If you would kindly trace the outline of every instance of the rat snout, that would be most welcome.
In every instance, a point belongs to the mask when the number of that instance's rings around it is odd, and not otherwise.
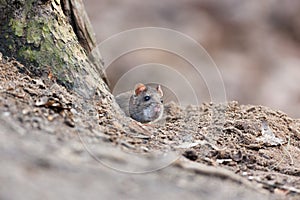
[[[148,119],[150,119],[150,121],[154,121],[152,120],[156,119],[161,116],[161,115],[163,111],[163,110],[162,106],[158,104],[154,105],[152,103],[152,105],[143,110],[144,117]]]
[[[155,113],[155,117],[157,118],[161,118],[163,114],[164,107],[162,105],[158,104],[157,104],[154,109]]]
[[[160,105],[156,105],[154,109],[154,111],[158,113],[161,112],[161,106]]]

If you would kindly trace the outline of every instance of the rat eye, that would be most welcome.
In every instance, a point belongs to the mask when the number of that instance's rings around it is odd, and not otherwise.
[[[163,100],[159,101],[162,103],[163,103]]]
[[[144,101],[148,101],[152,98],[149,96],[145,96],[144,99]]]

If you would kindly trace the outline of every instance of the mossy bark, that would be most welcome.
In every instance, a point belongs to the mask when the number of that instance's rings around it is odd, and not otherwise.
[[[92,30],[81,0],[6,0],[0,0],[0,50],[4,56],[14,57],[30,68],[28,70],[39,77],[50,72],[56,78],[58,82],[70,89],[77,89],[81,91],[94,91],[99,89],[108,93],[108,88],[105,83],[107,81],[101,62],[100,54],[95,49],[96,44],[94,34]]]

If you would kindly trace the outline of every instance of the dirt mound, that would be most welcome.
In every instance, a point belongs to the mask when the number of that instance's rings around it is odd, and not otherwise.
[[[103,98],[87,99],[56,84],[50,73],[41,78],[32,77],[20,63],[9,59],[3,59],[0,69],[0,110],[1,114],[0,123],[0,153],[1,161],[0,180],[7,185],[0,188],[0,197],[4,199],[15,199],[20,198],[37,199],[42,196],[51,198],[60,197],[95,198],[100,196],[104,198],[139,198],[144,197],[149,199],[182,198],[196,199],[200,197],[204,199],[223,199],[284,198],[288,197],[298,199],[300,194],[300,121],[290,118],[285,114],[262,106],[240,105],[236,102],[225,104],[204,103],[200,106],[190,106],[183,108],[173,103],[166,105],[165,117],[160,123],[153,125],[144,125],[115,114],[110,110],[111,106]],[[131,175],[139,173],[144,175]]]

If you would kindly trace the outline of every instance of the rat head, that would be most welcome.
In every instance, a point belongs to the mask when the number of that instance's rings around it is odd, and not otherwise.
[[[163,93],[160,85],[154,86],[146,85],[140,83],[140,84],[136,85],[134,92],[134,93],[131,97],[129,103],[129,112],[131,117],[136,120],[140,122],[145,123],[158,120],[162,117],[163,111],[163,100],[162,102]]]

